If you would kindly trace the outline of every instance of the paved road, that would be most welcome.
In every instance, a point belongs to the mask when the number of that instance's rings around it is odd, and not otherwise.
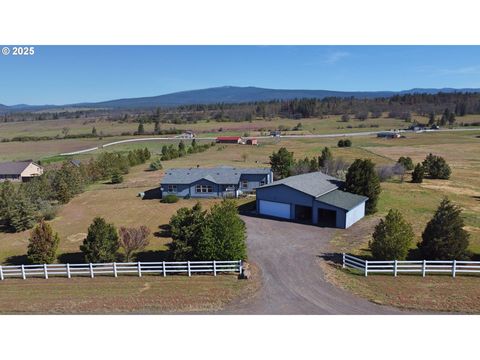
[[[332,285],[325,280],[319,262],[324,260],[319,256],[328,250],[328,243],[336,230],[331,229],[261,218],[242,216],[248,227],[248,243],[250,260],[257,264],[262,271],[263,285],[260,291],[256,296],[245,303],[233,304],[223,311],[228,314],[399,314],[404,312],[393,308],[377,305],[353,295]]]
[[[100,146],[60,154],[58,155],[65,156],[76,155],[91,152],[103,148],[120,144],[132,142],[178,140],[183,139],[176,137],[143,137],[141,138],[126,139],[104,144]],[[296,135],[283,135],[279,138],[325,138],[366,136],[376,135],[379,131],[368,131],[366,132],[336,133],[334,134],[318,134]],[[461,128],[457,129],[451,129],[429,130],[426,132],[457,131],[462,131],[477,130],[474,128]],[[211,141],[216,139],[216,137],[196,137],[197,140],[207,140]],[[272,136],[258,136],[257,139],[272,139]],[[403,131],[406,132],[413,132],[411,131]]]

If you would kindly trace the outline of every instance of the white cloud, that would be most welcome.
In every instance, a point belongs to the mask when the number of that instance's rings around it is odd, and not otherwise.
[[[351,55],[349,53],[345,51],[336,51],[328,54],[327,55],[324,60],[324,63],[329,64],[334,64],[343,59]]]

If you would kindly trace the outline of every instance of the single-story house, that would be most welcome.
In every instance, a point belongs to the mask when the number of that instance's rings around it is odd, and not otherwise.
[[[326,227],[347,228],[365,216],[365,203],[369,198],[340,190],[343,181],[320,172],[314,172],[290,177],[264,185],[256,189],[256,206],[258,214],[273,217],[310,223]]]
[[[216,142],[219,143],[224,143],[237,144],[241,144],[243,143],[243,139],[241,137],[235,136],[223,136],[221,137],[217,137]]]
[[[389,139],[400,138],[401,136],[401,134],[399,132],[393,131],[385,131],[377,133],[377,137],[382,138],[391,138]]]
[[[4,181],[8,180],[13,181],[27,181],[34,177],[42,175],[44,170],[41,166],[37,164],[32,161],[16,161],[10,162],[0,163],[0,181]]]
[[[179,168],[167,170],[161,182],[161,188],[162,196],[173,194],[182,197],[238,197],[240,194],[252,192],[260,186],[272,183],[273,179],[273,175],[270,168],[239,168],[222,166],[213,168]]]
[[[246,140],[246,144],[249,145],[258,145],[258,140],[255,138],[250,138]]]

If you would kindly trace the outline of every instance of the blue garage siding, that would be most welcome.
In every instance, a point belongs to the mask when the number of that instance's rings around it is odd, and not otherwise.
[[[290,203],[290,219],[295,219],[295,205],[313,206],[314,199],[312,196],[308,195],[284,185],[280,184],[279,185],[262,188],[258,188],[256,191],[257,204],[257,212],[259,212],[259,200],[264,200],[276,202],[286,203]]]
[[[318,201],[315,201],[313,212],[314,222],[317,225],[319,221],[318,216],[318,209],[322,209],[334,211],[336,212],[336,228],[347,228],[345,227],[346,221],[346,211],[342,209],[335,207],[331,205],[325,204]]]

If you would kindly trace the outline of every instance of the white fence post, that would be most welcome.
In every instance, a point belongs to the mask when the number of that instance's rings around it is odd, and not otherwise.
[[[368,275],[368,260],[365,260],[365,265],[364,274],[366,278]]]
[[[162,264],[162,272],[164,277],[166,277],[166,268],[165,261],[163,261]]]
[[[3,268],[1,264],[0,267],[0,280],[4,280]]]
[[[187,269],[188,275],[190,278],[191,274],[190,261],[187,261]]]
[[[216,260],[213,260],[213,272],[214,276],[217,276],[216,267]]]
[[[422,269],[422,276],[425,277],[426,275],[426,260],[423,260]]]
[[[45,279],[48,279],[48,271],[47,264],[44,264],[44,275]]]
[[[66,265],[67,274],[67,278],[71,279],[69,278],[71,278],[70,265],[68,262]]]
[[[113,273],[115,278],[119,277],[118,276],[117,273],[117,269],[116,262],[113,262]]]
[[[397,274],[397,269],[398,263],[397,265],[397,260],[394,260],[394,275],[396,278]]]
[[[91,278],[94,278],[94,272],[92,263],[89,263],[90,273]]]
[[[239,274],[242,275],[243,273],[243,260],[239,260]]]
[[[22,263],[21,268],[21,272],[23,281],[24,280],[26,279],[26,275],[24,266]]]
[[[137,264],[138,274],[139,277],[142,277],[141,263],[140,260]]]
[[[456,260],[453,260],[452,263],[452,277],[454,277],[455,279],[456,275]]]
[[[345,265],[346,261],[346,258],[345,253],[342,253],[342,268],[345,269],[346,267],[346,263]]]

